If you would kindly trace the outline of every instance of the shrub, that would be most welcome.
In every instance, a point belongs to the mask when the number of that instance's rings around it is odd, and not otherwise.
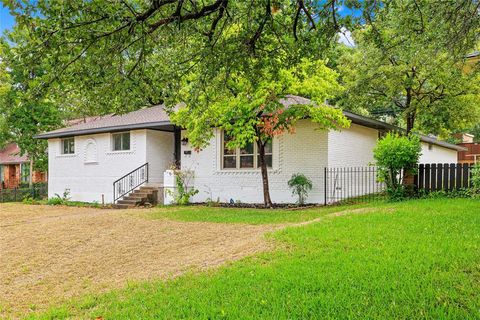
[[[472,197],[479,197],[480,195],[480,163],[476,163],[471,169],[471,178],[472,188],[471,193]]]
[[[390,197],[395,200],[401,200],[405,195],[405,189],[402,183],[402,178],[401,173],[408,174],[414,174],[416,170],[416,166],[421,154],[421,146],[419,137],[414,135],[402,136],[396,133],[388,133],[385,137],[379,140],[374,150],[374,158],[379,169],[379,180],[385,182],[387,186],[387,192]]]
[[[37,199],[35,199],[30,195],[23,198],[22,202],[23,204],[32,205],[36,205],[40,203]]]
[[[303,205],[308,195],[308,191],[310,191],[313,187],[312,181],[304,175],[300,173],[296,173],[298,174],[293,174],[291,178],[288,182],[288,186],[292,189],[292,195],[294,195],[298,196],[298,204]]]
[[[66,202],[60,197],[54,197],[49,199],[48,198],[47,204],[50,205],[62,205]]]
[[[193,171],[183,171],[178,169],[174,169],[176,192],[171,192],[174,199],[175,204],[180,205],[185,205],[190,203],[190,198],[195,195],[199,192],[197,189],[189,187],[190,182],[193,178]]]
[[[460,188],[461,189],[431,191],[433,192],[431,192],[419,191],[418,196],[419,198],[430,199],[454,198],[470,198],[473,196],[472,189]]]
[[[59,194],[55,194],[55,197],[48,199],[47,204],[50,205],[64,205],[69,202],[70,198],[70,191],[69,189],[65,189],[61,197]]]

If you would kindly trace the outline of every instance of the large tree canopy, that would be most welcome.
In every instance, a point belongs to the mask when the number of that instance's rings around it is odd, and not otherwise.
[[[377,10],[373,20],[355,33],[356,47],[345,54],[339,65],[347,89],[345,98],[340,101],[346,108],[353,109],[362,108],[379,117],[391,116],[409,131],[414,129],[430,133],[443,133],[468,126],[480,120],[480,80],[478,69],[468,73],[463,72],[465,57],[474,47],[479,38],[479,28],[480,18],[479,3],[475,1],[445,2],[440,3],[423,0],[415,1],[392,1]]]
[[[67,104],[73,102],[79,107],[92,113],[105,112],[112,110],[126,111],[142,106],[160,103],[177,92],[180,79],[193,70],[197,71],[204,81],[247,61],[251,57],[283,57],[285,62],[314,54],[318,56],[332,45],[331,39],[335,37],[345,19],[339,17],[337,1],[320,2],[311,0],[258,0],[242,1],[220,0],[171,0],[73,1],[51,0],[25,1],[3,0],[17,18],[17,28],[9,36],[11,42],[15,43],[14,54],[27,67],[41,63],[49,67],[34,91],[41,96],[47,89],[49,94],[68,99]]]
[[[52,130],[58,127],[61,123],[60,112],[60,108],[50,100],[43,98],[34,99],[28,90],[37,84],[37,74],[41,75],[42,71],[40,67],[29,69],[25,69],[20,66],[18,60],[12,59],[9,46],[5,43],[0,42],[0,147],[10,142],[16,142],[20,147],[22,154],[28,154],[29,158],[34,162],[34,167],[42,171],[47,169],[47,164],[46,141],[41,141],[34,138],[34,136],[42,132]]]
[[[353,29],[359,26],[371,30],[370,37],[377,46],[387,50],[390,46],[402,47],[423,37],[422,44],[429,39],[451,55],[458,56],[467,49],[478,32],[479,0],[470,0],[437,2],[430,0],[406,1],[402,0],[376,1],[350,0],[251,0],[243,1],[221,0],[121,0],[117,1],[1,0],[11,11],[17,22],[15,30],[9,34],[9,40],[14,44],[13,55],[27,69],[42,64],[45,72],[32,90],[32,94],[43,95],[47,89],[64,108],[72,107],[84,114],[109,112],[113,110],[126,111],[142,106],[160,103],[177,93],[183,77],[194,69],[201,75],[199,79],[205,82],[223,72],[236,69],[239,64],[248,64],[251,57],[264,59],[283,57],[285,67],[299,62],[299,58],[326,58],[337,34],[345,27]],[[382,25],[392,19],[387,33]],[[393,37],[397,32],[404,35]],[[439,35],[432,34],[435,29]]]

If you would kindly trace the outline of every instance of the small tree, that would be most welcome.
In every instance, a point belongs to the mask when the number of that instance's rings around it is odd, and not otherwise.
[[[299,63],[287,68],[274,63],[259,64],[256,69],[243,72],[231,72],[227,78],[221,75],[200,92],[192,90],[187,84],[184,88],[184,96],[178,96],[188,104],[170,116],[174,123],[186,129],[189,142],[197,149],[205,147],[213,136],[214,128],[222,129],[230,138],[226,146],[231,149],[244,148],[247,144],[256,143],[259,155],[259,165],[261,173],[265,206],[270,208],[273,204],[270,196],[266,155],[266,147],[274,138],[286,133],[294,134],[297,121],[308,118],[317,125],[317,130],[324,130],[344,128],[350,126],[350,121],[343,115],[341,110],[326,105],[325,101],[332,98],[343,89],[336,80],[338,75],[335,71],[327,67],[323,61],[303,59]],[[300,95],[308,99],[289,95]]]
[[[313,187],[312,181],[304,175],[300,173],[296,173],[298,174],[293,174],[291,178],[288,182],[288,186],[292,189],[292,195],[297,195],[298,197],[298,204],[303,205],[308,195],[308,191],[310,191]]]
[[[385,137],[378,141],[377,145],[374,150],[374,157],[380,170],[380,178],[384,180],[387,185],[387,190],[392,197],[403,191],[402,178],[401,174],[403,169],[404,174],[413,174],[421,153],[421,146],[419,137],[414,135],[402,136],[396,133],[388,133]]]

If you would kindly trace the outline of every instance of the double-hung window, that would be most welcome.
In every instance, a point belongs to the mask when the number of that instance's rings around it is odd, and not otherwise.
[[[225,133],[223,133],[222,140],[222,169],[252,169],[260,167],[260,157],[258,148],[255,143],[251,143],[247,144],[244,148],[239,148],[231,149],[227,147],[228,142],[231,141],[231,137],[230,137]],[[267,165],[267,167],[272,168],[272,143],[270,142],[265,145],[265,158]]]
[[[75,152],[75,145],[74,138],[66,138],[61,140],[62,150],[61,148],[62,154],[74,154]]]
[[[112,134],[112,150],[115,151],[126,151],[130,150],[130,132],[124,132],[120,133],[116,133]]]

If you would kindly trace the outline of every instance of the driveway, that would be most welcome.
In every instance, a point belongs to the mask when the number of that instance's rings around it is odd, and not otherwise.
[[[66,299],[88,293],[95,293],[124,286],[130,281],[141,281],[159,278],[165,279],[179,275],[188,270],[196,270],[214,267],[269,248],[263,236],[267,232],[274,230],[279,226],[206,223],[145,219],[139,210],[127,211],[64,207],[32,206],[17,204],[0,204],[0,318],[7,316],[19,316],[23,313],[33,310],[45,309],[48,305],[60,303]]]

